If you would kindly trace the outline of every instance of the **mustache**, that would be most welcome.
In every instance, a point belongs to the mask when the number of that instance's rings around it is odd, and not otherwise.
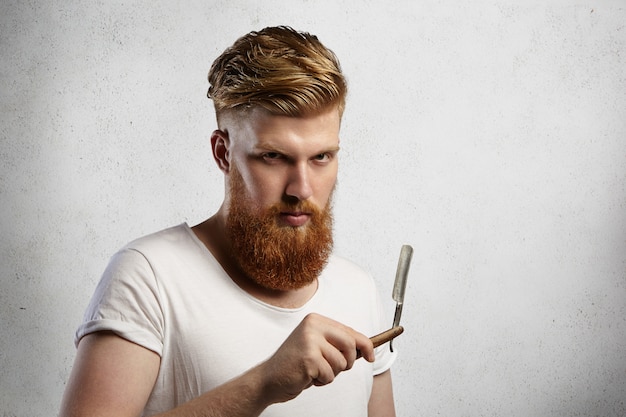
[[[324,211],[323,209],[311,202],[304,200],[306,201],[288,202],[283,202],[275,204],[270,206],[268,210],[269,214],[278,214],[288,212],[295,212],[313,214],[313,215],[320,214]]]

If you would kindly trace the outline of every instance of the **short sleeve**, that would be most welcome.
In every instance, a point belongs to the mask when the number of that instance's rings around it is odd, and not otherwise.
[[[164,319],[159,296],[159,289],[153,271],[145,257],[138,251],[131,249],[123,249],[112,257],[98,284],[85,313],[83,322],[76,331],[75,338],[76,347],[83,337],[91,333],[102,331],[111,331],[123,338],[162,355]]]

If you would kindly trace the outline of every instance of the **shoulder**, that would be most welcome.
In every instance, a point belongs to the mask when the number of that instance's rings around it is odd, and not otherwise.
[[[361,279],[365,278],[369,279],[370,275],[367,271],[353,261],[339,255],[333,253],[330,257],[327,265],[326,270],[331,273],[335,273],[340,272],[353,274]]]
[[[122,250],[133,249],[141,252],[159,249],[165,247],[177,246],[183,244],[192,244],[193,240],[191,234],[193,233],[189,227],[184,223],[171,227],[141,237],[132,241],[125,246]]]
[[[354,288],[360,288],[369,291],[375,291],[375,284],[372,275],[359,265],[352,261],[336,254],[333,254],[329,259],[328,263],[321,277],[327,281],[336,284],[342,283],[341,284]]]
[[[133,271],[146,273],[152,271],[149,275],[153,275],[155,267],[159,266],[177,264],[185,264],[196,258],[204,255],[194,238],[193,233],[187,224],[182,224],[167,228],[138,238],[128,243],[117,251],[110,260],[107,270],[114,270]]]
[[[206,249],[186,223],[182,223],[141,237],[132,241],[120,249],[118,254],[122,254],[135,253],[135,256],[141,256],[150,262],[162,260],[171,260],[181,258],[201,258],[206,257]]]

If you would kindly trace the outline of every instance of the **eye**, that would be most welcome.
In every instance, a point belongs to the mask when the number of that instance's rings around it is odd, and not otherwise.
[[[328,162],[331,160],[332,156],[330,153],[322,153],[313,157],[313,159],[315,162],[319,162],[323,163]]]
[[[262,154],[262,158],[266,160],[277,160],[281,158],[283,156],[277,152],[268,152]]]
[[[269,151],[260,154],[259,156],[261,161],[268,165],[279,165],[288,162],[289,158],[285,155],[279,152],[273,151]]]

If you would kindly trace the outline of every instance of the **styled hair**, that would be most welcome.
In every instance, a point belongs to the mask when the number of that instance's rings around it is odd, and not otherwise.
[[[271,114],[298,117],[314,114],[334,105],[338,107],[340,116],[344,110],[347,91],[347,82],[341,71],[339,62],[335,54],[321,43],[316,36],[284,26],[278,26],[251,32],[240,38],[214,61],[208,75],[210,86],[207,96],[213,100],[218,119],[223,112],[230,110],[240,110],[257,106],[265,109]]]

